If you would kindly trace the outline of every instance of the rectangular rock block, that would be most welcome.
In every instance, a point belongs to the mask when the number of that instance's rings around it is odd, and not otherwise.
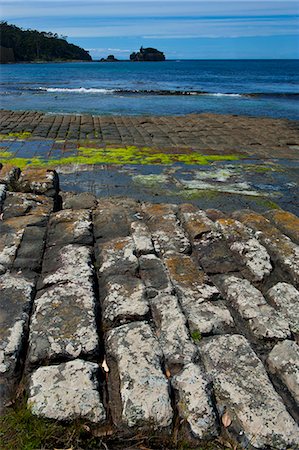
[[[280,282],[275,285],[269,289],[266,295],[270,302],[280,313],[288,322],[292,332],[296,337],[299,342],[299,291],[289,284],[288,283]]]
[[[287,211],[278,209],[276,210],[267,211],[266,216],[274,225],[276,227],[284,234],[288,236],[293,242],[299,245],[299,218],[295,215]]]
[[[154,253],[154,249],[152,241],[152,238],[147,226],[141,221],[136,221],[131,223],[131,227],[132,235],[135,245],[136,251],[138,256],[148,254],[152,254]]]
[[[209,289],[207,288],[209,280],[204,271],[200,270],[190,256],[184,255],[172,255],[164,258],[164,261],[169,273],[170,278],[179,296],[185,298],[185,302],[188,299],[203,301],[206,299],[205,293],[209,290],[209,297],[210,299],[213,295],[216,299],[219,294],[218,289],[210,283]]]
[[[232,432],[241,443],[242,447],[247,448],[251,446],[258,449],[272,448],[283,450],[290,448],[297,448],[299,441],[299,430],[297,424],[287,411],[282,399],[277,393],[268,377],[265,369],[262,363],[253,351],[245,337],[238,335],[225,335],[206,339],[200,343],[200,351],[205,368],[213,380],[217,406],[220,416],[226,411],[231,421],[231,425],[227,428],[227,432]]]
[[[31,376],[29,390],[28,406],[34,415],[44,418],[62,421],[86,420],[98,424],[102,423],[106,418],[106,413],[99,394],[98,374],[99,368],[98,364],[77,359],[73,361],[57,365],[38,368]]]
[[[187,232],[190,238],[193,244],[205,234],[216,229],[215,225],[212,220],[209,219],[205,212],[190,204],[182,204],[179,208],[179,216],[181,221],[184,228]]]
[[[265,247],[259,243],[259,241],[254,237],[254,233],[242,223],[233,219],[221,218],[216,221],[216,224],[228,243],[230,250],[234,253],[235,257],[239,260],[241,265],[244,265],[249,273],[249,277],[254,281],[261,281],[270,274],[272,270],[272,266],[269,255]]]
[[[254,212],[241,211],[233,214],[236,218],[255,231],[257,239],[265,246],[274,262],[279,264],[289,275],[293,282],[297,285],[299,284],[299,246],[293,242],[286,236],[280,232],[277,228],[272,225],[269,220]]]
[[[15,217],[23,216],[28,215],[33,215],[40,218],[40,222],[46,221],[48,217],[53,210],[54,205],[53,203],[53,199],[45,196],[46,195],[38,195],[30,193],[8,192],[6,200],[3,209],[3,219],[6,220]]]
[[[110,369],[108,383],[110,403],[110,408],[113,420],[119,427],[130,429],[136,427],[147,429],[161,429],[169,427],[172,423],[173,413],[169,395],[167,378],[163,374],[161,365],[163,356],[157,340],[154,336],[149,325],[144,322],[137,322],[121,326],[112,330],[107,334],[106,341],[107,361]]]
[[[290,335],[290,330],[288,322],[284,319],[282,315],[268,304],[260,291],[253,286],[248,280],[231,275],[220,276],[215,279],[224,296],[238,312],[243,319],[248,322],[249,328],[255,337],[259,339],[287,339]]]
[[[99,271],[100,276],[106,277],[113,275],[121,275],[128,274],[135,275],[137,271],[139,266],[137,257],[135,255],[136,252],[134,242],[132,237],[126,237],[124,238],[117,238],[110,241],[105,242],[99,246],[98,244],[98,249],[100,256],[101,265]]]
[[[20,192],[29,192],[35,194],[41,194],[45,195],[49,197],[54,197],[58,194],[59,188],[59,180],[56,171],[48,169],[26,168],[22,172],[16,184],[16,190]]]
[[[169,276],[163,263],[158,257],[152,254],[147,254],[149,255],[144,255],[139,258],[140,274],[141,278],[146,286],[147,292],[148,297],[154,297],[160,292],[171,293],[173,289]]]
[[[267,362],[269,369],[273,374],[277,375],[287,388],[293,397],[296,403],[299,404],[299,346],[293,341],[289,340],[285,340],[285,341],[278,343],[272,350],[267,358]]]
[[[216,415],[213,406],[211,398],[211,386],[200,367],[192,363],[185,366],[181,372],[172,378],[171,383],[175,391],[177,406],[180,418],[187,423],[191,432],[191,438],[204,439],[210,439],[218,435],[218,428]]]
[[[30,328],[28,362],[32,365],[39,365],[46,361],[53,361],[61,359],[74,359],[80,356],[93,356],[97,354],[99,345],[95,317],[95,300],[93,286],[87,281],[81,280],[80,284],[69,283],[53,286],[40,292],[35,299],[34,304],[34,312],[32,316]]]
[[[186,319],[175,296],[164,294],[160,294],[151,300],[151,309],[157,332],[157,336],[163,352],[167,366],[171,369],[172,366],[183,365],[192,362],[196,353],[196,349],[190,338],[190,336],[186,324]]]
[[[28,328],[29,316],[32,304],[35,284],[33,280],[28,280],[21,275],[15,275],[8,273],[0,276],[0,414],[3,410],[5,402],[13,393],[14,386],[17,380],[16,368],[22,356],[25,334]]]
[[[146,295],[145,287],[142,281],[138,278],[127,275],[121,275],[119,276],[112,276],[107,279],[105,285],[105,295],[102,301],[102,318],[104,327],[111,328],[111,327],[135,320],[140,320],[149,313],[149,307]]]
[[[60,246],[68,244],[73,244],[92,245],[93,241],[91,217],[90,211],[86,210],[63,210],[51,215],[49,223],[48,231],[47,246]]]
[[[147,205],[143,205],[143,209],[147,216],[148,217],[147,224],[151,232],[155,250],[160,255],[164,255],[176,253],[191,253],[191,245],[174,212],[175,208],[171,205],[160,205],[152,204],[151,206]]]
[[[95,210],[93,218],[95,240],[102,242],[120,237],[125,237],[131,235],[130,224],[128,221],[126,209],[120,205],[116,205],[112,202],[108,200],[101,200],[97,209]]]

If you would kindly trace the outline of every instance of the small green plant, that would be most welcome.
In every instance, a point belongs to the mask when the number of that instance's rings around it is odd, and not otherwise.
[[[199,330],[194,330],[191,334],[191,336],[195,343],[198,343],[202,338],[202,336]]]
[[[43,448],[68,448],[72,446],[76,449],[79,445],[81,440],[86,432],[83,423],[75,422],[71,424],[63,424],[53,420],[39,418],[31,413],[30,409],[27,408],[26,401],[22,400],[19,404],[9,408],[4,416],[0,417],[0,434],[1,450],[33,450]],[[87,435],[86,443],[90,441],[90,437]]]

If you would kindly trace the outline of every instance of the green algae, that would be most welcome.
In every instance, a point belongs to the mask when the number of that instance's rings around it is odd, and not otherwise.
[[[32,135],[32,133],[28,131],[24,131],[22,132],[12,132],[8,134],[1,134],[0,132],[0,140],[4,140],[7,139],[12,140],[10,139],[24,140],[30,138]]]
[[[207,190],[201,189],[183,189],[185,190],[178,191],[177,195],[187,200],[192,200],[207,199],[212,200],[218,198],[222,193],[215,190],[211,190],[205,189]]]
[[[93,148],[80,146],[77,155],[70,156],[54,159],[45,160],[41,158],[11,158],[1,155],[7,160],[3,162],[9,162],[14,165],[18,163],[20,167],[29,166],[44,166],[51,167],[63,165],[82,164],[86,165],[107,164],[123,165],[127,164],[138,165],[169,165],[177,163],[182,163],[188,165],[208,165],[213,162],[218,161],[235,161],[240,158],[235,155],[204,155],[195,152],[174,154],[170,153],[156,152],[152,149],[147,147],[139,148],[132,146],[116,148]]]
[[[168,176],[162,174],[158,175],[154,174],[150,174],[148,175],[137,175],[132,177],[133,182],[136,184],[141,185],[148,188],[152,188],[159,187],[163,186],[169,182]]]
[[[0,150],[0,158],[9,158],[13,155],[12,154],[11,152],[3,151],[1,152]]]

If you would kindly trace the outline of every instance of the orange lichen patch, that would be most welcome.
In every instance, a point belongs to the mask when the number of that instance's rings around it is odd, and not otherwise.
[[[269,220],[257,213],[251,212],[247,213],[242,211],[234,214],[240,221],[249,227],[262,234],[260,238],[263,244],[272,249],[272,251],[279,252],[279,254],[286,258],[294,255],[294,249],[291,242],[275,227],[271,224]]]
[[[236,240],[242,240],[244,237],[244,229],[243,225],[239,222],[231,218],[220,218],[215,222],[219,224],[221,228],[225,230],[227,234],[231,234],[231,238],[232,237]],[[249,237],[247,236],[245,236],[245,237]]]
[[[299,218],[293,214],[289,212],[281,210],[274,210],[267,213],[267,218],[269,218],[282,232],[288,236],[295,242],[299,245]]]
[[[172,205],[164,204],[145,204],[143,207],[144,211],[148,214],[149,217],[153,217],[153,218],[161,216],[166,216],[170,214],[174,214],[174,210]]]
[[[194,240],[200,238],[203,234],[211,231],[214,229],[214,225],[212,221],[207,217],[205,213],[192,205],[187,204],[183,204],[180,208],[180,216],[186,230],[191,239]]]
[[[186,289],[204,284],[206,280],[206,276],[204,271],[199,270],[195,263],[189,256],[185,255],[175,255],[164,259],[171,278],[175,284],[178,284],[182,287],[186,286]]]

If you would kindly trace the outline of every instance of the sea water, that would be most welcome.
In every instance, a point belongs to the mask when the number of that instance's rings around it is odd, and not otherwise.
[[[91,62],[53,63],[37,64],[33,63],[0,65],[0,109],[33,110],[54,113],[78,113],[132,115],[174,115],[200,113],[234,114],[280,118],[299,119],[299,60],[180,60],[161,62],[129,62],[107,63]]]

